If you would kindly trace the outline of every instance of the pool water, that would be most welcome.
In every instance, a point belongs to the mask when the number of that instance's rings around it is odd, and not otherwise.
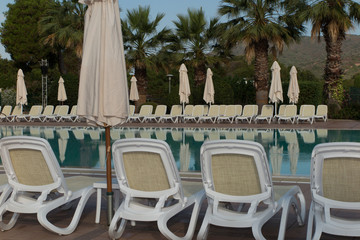
[[[255,129],[218,128],[111,128],[111,139],[113,143],[116,139],[131,138],[150,138],[163,140],[168,143],[172,151],[178,167],[180,171],[187,172],[200,171],[200,147],[205,140],[228,139],[241,139],[259,142],[265,148],[271,169],[273,175],[290,176],[309,176],[310,170],[310,162],[312,150],[316,144],[327,142],[360,142],[360,130],[328,130],[324,129],[308,130]],[[66,168],[80,168],[105,169],[105,131],[101,128],[71,127],[36,127],[2,126],[0,130],[1,137],[21,135],[42,137],[48,140],[58,159],[60,166]]]

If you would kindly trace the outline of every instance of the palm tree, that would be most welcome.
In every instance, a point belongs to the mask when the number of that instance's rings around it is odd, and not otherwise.
[[[190,66],[194,68],[195,76],[195,85],[200,85],[206,81],[206,66],[215,61],[214,54],[211,54],[214,49],[218,24],[218,19],[214,18],[207,22],[203,11],[200,7],[200,10],[188,9],[188,15],[177,15],[178,20],[173,22],[176,28],[172,46],[171,47],[181,53],[182,53],[182,57],[181,62],[186,61]]]
[[[343,71],[341,68],[341,52],[342,44],[346,36],[346,32],[354,27],[354,23],[360,23],[360,4],[350,0],[313,0],[306,11],[305,16],[307,20],[311,21],[312,26],[311,33],[312,38],[317,38],[320,40],[322,34],[326,44],[326,51],[327,55],[324,73],[325,84],[324,85],[324,95],[328,102],[333,102],[333,95],[337,87],[342,82],[340,82]]]
[[[42,42],[46,45],[48,45],[54,48],[57,54],[58,58],[59,70],[61,74],[67,73],[64,64],[63,53],[65,49],[69,49],[74,50],[77,56],[81,58],[82,53],[83,37],[85,6],[73,0],[63,0],[62,3],[55,1],[51,2],[49,7],[38,23],[40,35],[42,36]]]
[[[161,31],[157,31],[158,26],[165,14],[157,14],[153,21],[150,20],[150,6],[141,7],[140,5],[138,9],[130,10],[127,11],[127,19],[122,22],[122,28],[127,60],[135,69],[135,77],[137,78],[137,82],[139,94],[139,101],[136,103],[139,105],[146,102],[147,74],[146,67],[151,64],[150,57],[157,53],[157,52],[166,41],[167,37],[171,31],[164,27]]]
[[[293,3],[288,5],[286,1],[275,0],[271,1],[265,0],[222,0],[218,11],[220,15],[227,16],[229,20],[223,25],[223,38],[230,42],[227,45],[232,46],[242,42],[245,46],[245,55],[248,62],[251,62],[255,58],[254,66],[255,71],[254,76],[256,92],[256,103],[262,105],[268,103],[268,85],[269,67],[268,58],[270,49],[274,56],[282,51],[284,46],[289,44],[294,41],[298,41],[304,29],[299,17],[300,10],[304,3],[302,0],[297,1],[293,0],[288,0]]]

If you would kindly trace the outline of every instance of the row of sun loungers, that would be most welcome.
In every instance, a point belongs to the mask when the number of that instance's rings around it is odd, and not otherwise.
[[[153,115],[153,105],[143,105],[140,109],[139,113],[135,115],[135,106],[131,105],[129,115],[127,122],[149,122],[153,121],[158,123],[163,122],[171,122],[176,123],[180,120],[184,122],[193,122],[197,123],[208,122],[216,123],[225,122],[233,123],[246,122],[251,123],[253,120],[255,123],[265,121],[270,124],[274,119],[279,122],[287,122],[296,123],[307,121],[312,124],[316,119],[322,119],[323,121],[327,121],[327,105],[318,105],[316,111],[314,105],[301,105],[299,113],[297,113],[297,105],[281,105],[278,114],[274,116],[274,105],[263,105],[260,114],[258,114],[258,105],[245,105],[244,107],[241,105],[212,105],[209,107],[206,105],[186,105],[183,114],[181,105],[173,105],[169,114],[166,114],[167,109],[167,105],[158,105]]]
[[[299,186],[295,185],[277,185],[272,182],[267,156],[262,145],[251,141],[229,140],[206,141],[201,145],[200,156],[202,182],[181,181],[171,149],[166,142],[152,139],[124,139],[113,142],[112,153],[117,185],[123,196],[121,202],[112,219],[108,231],[111,239],[121,238],[128,221],[156,221],[160,232],[168,239],[181,239],[169,229],[168,222],[175,215],[192,206],[188,227],[185,231],[184,239],[192,239],[201,207],[206,197],[207,201],[207,209],[196,239],[206,239],[211,225],[236,228],[251,228],[255,239],[265,239],[261,231],[264,224],[281,210],[278,239],[284,239],[290,207],[294,208],[297,222],[300,226],[304,224],[306,215],[305,198]],[[0,152],[7,178],[0,178],[0,229],[4,231],[11,230],[15,225],[20,214],[37,214],[38,221],[46,229],[61,235],[71,234],[77,227],[85,204],[95,191],[95,183],[104,180],[100,178],[79,176],[65,178],[51,147],[45,139],[21,136],[0,139]],[[321,143],[314,147],[311,157],[311,173],[310,184],[311,196],[306,239],[319,239],[323,232],[334,235],[351,236],[360,236],[358,222],[350,211],[359,210],[358,187],[359,152],[360,143],[340,143]],[[70,202],[79,198],[70,226],[64,227],[55,226],[46,215],[61,206],[65,211]],[[7,216],[6,212],[15,213]]]
[[[16,121],[18,122],[22,121],[31,122],[38,121],[43,122],[48,121],[46,122],[53,121],[57,122],[66,121],[70,121],[75,122],[79,120],[79,118],[76,113],[77,111],[77,105],[73,105],[69,114],[69,105],[57,105],[54,110],[54,105],[47,105],[43,110],[43,106],[39,105],[33,105],[30,110],[28,114],[23,114],[20,106],[16,106],[12,110],[12,106],[6,105],[2,110],[0,117],[0,121],[5,121],[12,122]]]

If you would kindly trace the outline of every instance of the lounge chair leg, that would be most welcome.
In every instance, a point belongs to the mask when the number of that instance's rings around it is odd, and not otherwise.
[[[58,204],[55,199],[53,208],[49,205],[45,208],[40,209],[37,214],[37,217],[39,222],[43,227],[60,235],[67,235],[72,233],[76,228],[80,219],[81,215],[87,201],[92,194],[95,193],[95,189],[90,187],[88,191],[83,193],[77,205],[77,207],[70,223],[67,227],[63,228],[58,227],[51,223],[49,221],[47,218],[47,214]]]
[[[212,205],[208,205],[207,211],[206,212],[200,229],[197,236],[197,240],[203,240],[207,239],[208,233],[210,227],[209,220],[210,213],[212,210]]]
[[[117,239],[121,237],[125,229],[127,222],[127,220],[122,218],[121,219],[122,210],[122,206],[120,206],[114,215],[110,225],[109,228],[109,235],[111,239]],[[117,229],[117,224],[120,219],[120,224],[118,228]]]

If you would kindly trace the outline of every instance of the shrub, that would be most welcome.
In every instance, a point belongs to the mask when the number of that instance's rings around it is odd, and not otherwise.
[[[4,89],[1,93],[1,104],[2,106],[7,105],[15,106],[16,104],[16,90],[13,88],[6,88],[8,89]]]

